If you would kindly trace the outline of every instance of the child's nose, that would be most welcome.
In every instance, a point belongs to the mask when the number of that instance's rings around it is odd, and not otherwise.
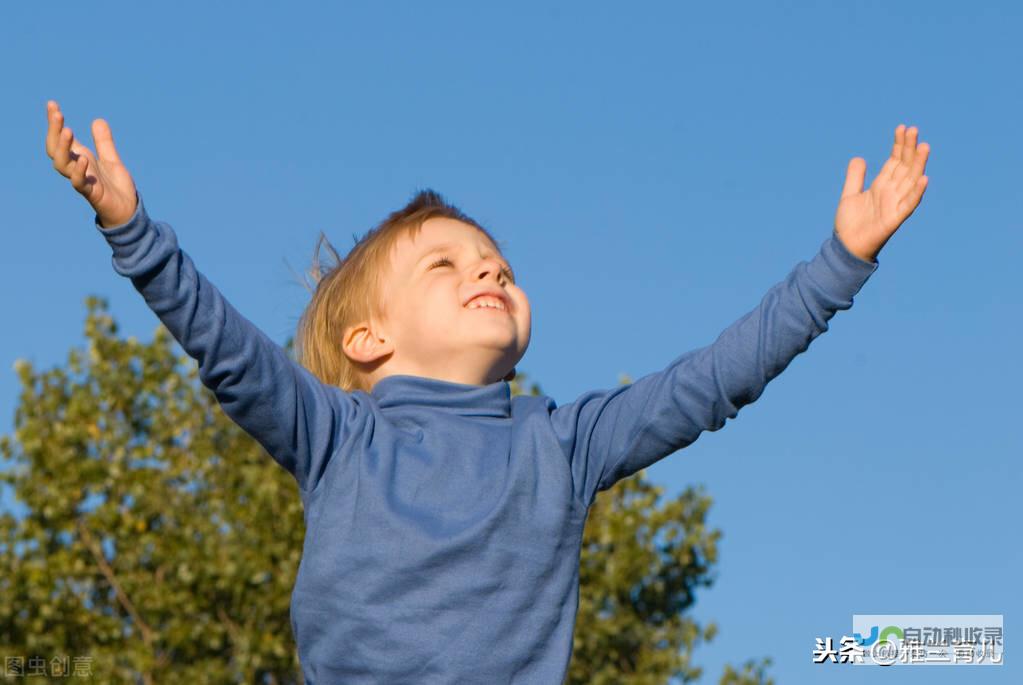
[[[482,260],[476,268],[476,277],[480,279],[493,275],[497,281],[501,281],[501,265],[495,260],[487,258]]]

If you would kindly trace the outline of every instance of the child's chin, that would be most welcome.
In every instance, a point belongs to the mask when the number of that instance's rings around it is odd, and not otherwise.
[[[495,326],[493,327],[480,327],[475,329],[472,336],[476,344],[482,344],[489,348],[499,348],[504,350],[509,353],[517,349],[518,338],[517,333],[512,326],[504,327]]]

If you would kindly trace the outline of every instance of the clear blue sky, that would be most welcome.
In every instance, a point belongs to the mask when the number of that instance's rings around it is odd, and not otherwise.
[[[710,341],[828,238],[849,158],[866,158],[868,185],[889,153],[896,124],[918,125],[931,150],[924,202],[880,254],[880,267],[846,313],[735,419],[647,472],[672,495],[689,484],[704,484],[715,500],[709,522],[724,530],[717,584],[700,594],[695,617],[719,622],[721,633],[694,655],[714,683],[724,663],[770,654],[779,683],[878,683],[886,677],[873,669],[810,665],[815,636],[849,634],[854,614],[1004,614],[1011,664],[998,669],[902,669],[898,683],[1020,682],[1017,618],[1023,609],[1020,521],[1021,255],[1021,7],[1018,3],[876,2],[833,3],[601,4],[364,3],[362,8],[301,4],[13,4],[5,8],[2,31],[5,229],[0,272],[6,323],[0,342],[0,431],[11,431],[19,386],[11,364],[22,356],[41,369],[65,363],[69,348],[82,344],[86,295],[105,295],[124,334],[149,340],[158,321],[128,281],[116,275],[87,205],[52,168],[44,152],[45,100],[58,99],[75,134],[86,135],[93,118],[106,118],[152,216],[170,222],[197,265],[238,309],[282,344],[292,332],[308,297],[291,272],[307,268],[320,229],[341,249],[424,186],[439,190],[501,239],[533,306],[533,342],[519,367],[561,404],[594,387],[613,388],[622,372],[637,378]]]

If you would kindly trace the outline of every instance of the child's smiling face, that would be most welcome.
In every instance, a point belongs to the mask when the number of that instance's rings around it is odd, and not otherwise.
[[[383,285],[385,310],[381,315],[381,337],[389,338],[394,353],[378,370],[378,377],[402,373],[478,385],[495,382],[505,377],[525,353],[531,334],[531,316],[529,302],[523,290],[515,284],[510,266],[487,236],[472,225],[445,216],[425,220],[416,238],[406,235],[398,240],[392,255],[391,269]]]

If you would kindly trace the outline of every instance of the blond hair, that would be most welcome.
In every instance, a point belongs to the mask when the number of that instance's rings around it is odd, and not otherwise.
[[[383,274],[389,272],[393,247],[402,236],[417,237],[427,219],[435,217],[445,217],[461,221],[477,228],[499,249],[498,243],[486,229],[430,188],[419,192],[402,208],[393,212],[356,242],[347,255],[342,259],[321,231],[317,241],[309,274],[313,281],[312,296],[299,321],[294,345],[297,361],[321,381],[347,391],[358,390],[370,391],[368,377],[358,369],[344,353],[342,347],[344,331],[349,326],[379,315],[386,309],[383,294]],[[320,249],[324,242],[333,257],[334,265],[326,269],[321,266],[319,258]]]

